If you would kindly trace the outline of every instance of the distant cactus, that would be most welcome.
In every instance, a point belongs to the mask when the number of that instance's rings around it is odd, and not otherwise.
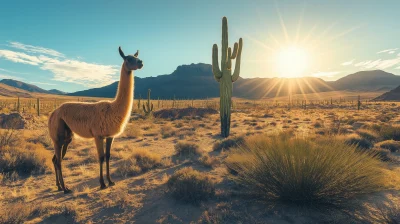
[[[18,112],[20,112],[20,97],[18,97],[17,102],[17,106],[16,107]]]
[[[233,85],[232,83],[236,81],[239,77],[240,71],[241,55],[243,43],[242,38],[239,39],[239,43],[235,43],[233,50],[228,46],[228,31],[227,18],[223,16],[222,23],[222,50],[221,71],[218,64],[218,48],[217,44],[213,44],[212,55],[212,70],[215,78],[220,84],[220,107],[221,129],[221,137],[228,137],[230,133],[231,107],[231,101]],[[231,60],[236,58],[235,69],[232,76],[232,64]]]
[[[37,98],[37,104],[36,108],[37,110],[37,116],[40,116],[40,100],[41,99]]]
[[[359,111],[360,109],[361,104],[360,95],[358,95],[358,98],[357,107]]]
[[[153,105],[154,104],[150,103],[150,99],[151,89],[148,89],[147,100],[148,101],[144,104],[143,105],[143,110],[147,116],[148,115],[152,113],[151,112],[153,111]]]
[[[141,101],[140,103],[141,99],[141,95],[139,95],[139,97],[137,105],[138,110],[140,110],[140,109]]]

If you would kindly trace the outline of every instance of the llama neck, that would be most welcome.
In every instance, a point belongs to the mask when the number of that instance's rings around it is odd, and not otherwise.
[[[115,99],[113,102],[117,112],[123,117],[129,116],[131,112],[132,108],[133,100],[134,82],[133,77],[134,76],[133,71],[127,71],[125,68],[125,64],[123,64],[121,68],[121,72],[120,79],[117,92]]]

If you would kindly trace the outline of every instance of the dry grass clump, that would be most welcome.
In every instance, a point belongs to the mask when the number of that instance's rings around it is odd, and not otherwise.
[[[210,168],[215,166],[218,162],[216,158],[213,157],[206,154],[203,154],[198,160],[200,163],[206,167]]]
[[[67,223],[78,223],[78,215],[73,205],[69,204],[70,205],[58,205],[47,203],[43,204],[39,203],[34,203],[18,202],[13,204],[9,204],[4,210],[0,211],[0,223],[24,223],[30,220],[39,216],[43,216],[44,220],[43,219],[44,223],[51,223],[56,220],[61,221]],[[60,215],[64,218],[63,220],[57,219]]]
[[[239,136],[237,137],[231,137],[227,138],[215,143],[213,146],[213,151],[229,150],[230,148],[239,146],[240,145],[244,143],[244,138],[243,136]]]
[[[151,169],[162,167],[167,165],[167,162],[163,160],[162,159],[160,155],[156,154],[144,149],[138,149],[134,151],[133,151],[131,155],[127,158],[123,160],[119,166],[116,171],[120,176],[124,176],[124,177],[137,175],[145,172]]]
[[[161,132],[162,138],[166,138],[174,136],[176,132],[170,124],[167,124],[161,127]]]
[[[175,151],[176,155],[181,156],[190,156],[201,155],[202,153],[202,151],[197,144],[185,141],[179,141],[175,146]]]
[[[272,199],[302,204],[320,203],[333,204],[347,203],[348,199],[360,194],[365,194],[379,190],[383,182],[381,163],[371,152],[361,152],[356,146],[347,144],[340,139],[328,138],[314,140],[307,138],[291,138],[287,135],[269,137],[262,135],[246,139],[246,144],[233,151],[226,161],[227,166],[238,174],[233,179],[245,187],[248,193],[266,199]]]
[[[123,136],[129,138],[139,138],[143,136],[142,129],[141,131],[140,127],[134,124],[128,124],[124,131]]]
[[[344,142],[350,145],[355,145],[359,147],[360,148],[365,149],[369,149],[373,147],[373,144],[366,138],[364,138],[357,134],[353,133],[354,134],[344,135],[339,136],[340,139],[344,140]]]
[[[380,142],[376,144],[376,146],[381,148],[390,150],[392,152],[396,152],[400,150],[400,141],[390,140],[386,140],[381,142]]]
[[[18,131],[17,131],[13,129],[6,129],[4,130],[0,130],[0,150],[5,147],[8,147],[15,146],[19,143],[18,136]]]
[[[21,175],[36,173],[43,173],[52,167],[51,159],[52,155],[50,151],[46,150],[43,146],[39,144],[30,143],[26,143],[18,146],[8,146],[0,148],[0,172],[8,173],[11,172],[16,172]]]
[[[362,128],[364,129],[361,129],[357,130],[358,135],[365,139],[366,139],[372,142],[378,140],[379,136],[376,132],[372,130],[366,129]]]
[[[168,189],[176,200],[180,200],[186,202],[196,204],[200,202],[208,199],[215,195],[215,189],[214,184],[210,177],[206,174],[195,170],[191,167],[187,167],[176,171],[170,178],[167,183]]]
[[[382,140],[393,140],[400,141],[400,126],[384,125],[382,126],[380,126],[378,130],[379,132],[379,134]],[[377,126],[376,128],[378,128]]]

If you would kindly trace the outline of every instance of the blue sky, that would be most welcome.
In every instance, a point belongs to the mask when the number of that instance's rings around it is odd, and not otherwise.
[[[212,44],[221,42],[221,18],[226,15],[228,19],[230,46],[242,36],[244,42],[241,70],[242,78],[259,77],[276,77],[281,75],[277,63],[280,53],[289,47],[294,46],[307,52],[307,67],[297,76],[311,76],[320,77],[326,80],[334,80],[350,73],[362,70],[380,69],[400,75],[400,47],[398,41],[400,37],[400,12],[400,1],[322,1],[277,1],[255,0],[185,1],[181,0],[161,1],[21,1],[16,0],[0,2],[0,78],[12,78],[35,84],[45,89],[54,88],[69,92],[106,85],[118,80],[121,62],[117,49],[121,45],[126,53],[133,54],[138,48],[145,67],[134,75],[141,77],[154,76],[171,73],[179,65],[203,62],[211,64],[211,54]],[[289,66],[288,58],[282,65]]]

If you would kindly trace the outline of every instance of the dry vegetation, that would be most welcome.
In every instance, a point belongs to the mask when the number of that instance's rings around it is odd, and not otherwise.
[[[101,190],[98,186],[98,167],[96,151],[93,141],[75,137],[63,162],[63,170],[66,182],[74,192],[68,196],[57,191],[52,158],[52,144],[46,131],[47,114],[57,104],[70,99],[66,98],[57,99],[43,98],[43,113],[39,116],[28,110],[30,99],[20,99],[26,109],[21,113],[28,124],[24,130],[0,129],[0,223],[232,223],[399,223],[400,179],[400,104],[363,102],[360,112],[356,110],[356,104],[350,101],[331,104],[327,101],[308,102],[306,110],[294,96],[294,103],[289,107],[282,98],[277,101],[248,101],[234,98],[230,138],[220,139],[219,115],[215,113],[217,106],[216,99],[193,101],[153,101],[156,112],[153,116],[145,116],[135,103],[131,119],[125,131],[114,143],[111,154],[111,174],[117,185]],[[9,105],[1,108],[1,113],[12,113],[15,99],[8,99],[1,105]]]

